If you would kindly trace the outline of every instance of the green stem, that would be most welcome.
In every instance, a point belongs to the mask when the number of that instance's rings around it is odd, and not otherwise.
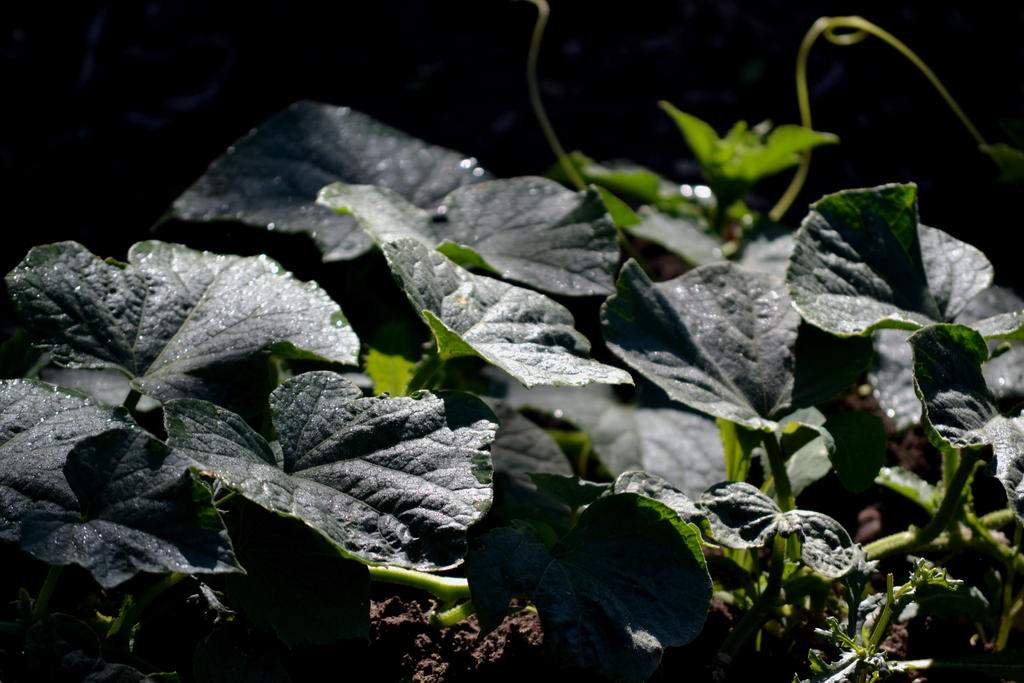
[[[762,439],[768,457],[776,498],[782,511],[786,512],[795,508],[795,501],[785,465],[785,458],[778,439],[774,433],[766,432]]]
[[[233,490],[213,502],[214,508],[220,508],[222,505],[238,495],[238,490]]]
[[[154,600],[190,575],[176,572],[168,574],[160,581],[148,589],[139,599],[136,603],[131,606],[123,619],[108,633],[108,637],[114,636],[119,632],[129,635],[132,629],[141,618],[144,612]]]
[[[427,387],[430,380],[444,363],[435,347],[426,358],[422,360],[416,369],[413,376],[409,381],[405,390],[405,395],[410,395]]]
[[[927,544],[948,528],[956,513],[961,507],[963,491],[972,474],[979,456],[975,450],[960,451],[960,462],[951,479],[939,508],[928,524],[919,529],[913,529],[881,538],[863,547],[869,561]]]
[[[456,624],[464,620],[475,613],[475,606],[471,600],[467,600],[445,610],[435,611],[431,612],[429,619],[431,625],[437,628],[445,628]]]
[[[537,65],[542,38],[550,12],[546,0],[526,0],[537,7],[538,13],[531,40],[527,61],[526,77],[530,102],[545,137],[562,168],[574,186],[581,191],[586,189],[586,184],[580,176],[571,162],[559,141],[545,111],[540,95],[537,74]]]
[[[63,569],[63,565],[51,565],[50,568],[34,604],[32,615],[32,620],[36,621],[42,618],[47,612],[48,605],[53,594],[60,576]]]
[[[1003,585],[1002,606],[998,631],[994,646],[996,651],[1000,651],[1005,648],[1009,638],[1016,610],[1020,608],[1020,604],[1024,599],[1024,592],[1019,600],[1014,600],[1013,589],[1016,577],[1016,563],[1008,563],[1007,568],[1007,576]],[[1022,538],[1022,526],[1018,523],[1015,527],[1014,538],[1012,548],[1020,550]]]
[[[888,629],[888,624],[891,617],[893,607],[895,600],[893,592],[894,584],[894,579],[892,574],[887,574],[886,601],[882,612],[877,620],[867,645],[869,654],[873,654],[881,643]]]
[[[930,82],[980,146],[987,145],[986,141],[936,75],[917,54],[894,36],[878,26],[858,16],[820,17],[807,32],[799,48],[796,67],[797,96],[802,126],[812,128],[807,79],[807,60],[811,47],[823,33],[827,40],[837,45],[850,45],[860,42],[869,35],[875,36],[895,49],[915,66]],[[809,149],[802,153],[798,170],[783,196],[769,214],[774,221],[780,220],[795,200],[807,177],[812,153]],[[853,33],[837,33],[837,29],[852,29]]]
[[[1009,524],[1014,521],[1015,516],[1012,510],[1008,508],[1004,508],[987,514],[979,518],[979,523],[984,527],[988,529],[999,529]]]
[[[464,578],[452,577],[442,577],[424,572],[397,567],[387,566],[368,566],[371,580],[399,585],[407,586],[428,592],[444,603],[452,603],[462,600],[470,600],[469,582]]]
[[[744,643],[761,627],[764,617],[776,606],[781,588],[787,548],[787,540],[779,535],[775,535],[773,542],[772,555],[768,578],[763,591],[749,611],[745,613],[732,631],[723,642],[716,655],[716,661],[724,667],[728,667]]]

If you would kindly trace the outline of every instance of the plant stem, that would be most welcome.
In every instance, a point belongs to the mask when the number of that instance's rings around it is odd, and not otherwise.
[[[1008,508],[1003,509],[992,512],[982,516],[978,520],[981,525],[988,529],[999,529],[1014,521],[1015,517],[1013,511]]]
[[[437,611],[432,611],[429,617],[430,624],[437,628],[445,628],[456,624],[464,620],[475,613],[475,606],[471,600],[466,600],[448,609]]]
[[[141,397],[141,393],[135,389],[131,388],[123,404],[123,407],[130,412],[134,412]]]
[[[63,569],[63,565],[51,565],[46,577],[34,604],[32,615],[32,620],[36,621],[42,618],[46,614],[49,602],[52,596],[61,573]]]
[[[444,603],[452,603],[462,600],[470,600],[469,582],[464,578],[450,577],[442,577],[424,572],[397,567],[387,566],[368,566],[371,580],[416,588],[428,592]]]
[[[930,82],[980,146],[987,146],[986,141],[936,75],[917,54],[894,36],[878,26],[858,16],[822,17],[816,20],[805,36],[799,48],[796,67],[797,96],[802,126],[812,128],[807,79],[807,60],[811,47],[822,34],[833,44],[846,46],[858,43],[869,35],[875,36],[895,49],[915,66]],[[809,149],[803,152],[798,170],[783,196],[769,214],[772,220],[779,221],[795,200],[807,177],[812,153]],[[837,29],[853,29],[853,33],[837,33]]]
[[[795,509],[795,501],[785,465],[785,457],[783,453],[777,436],[771,432],[766,432],[762,438],[768,457],[776,498],[781,510],[784,512]]]
[[[1002,651],[1006,646],[1013,623],[1016,610],[1020,608],[1020,604],[1024,599],[1024,592],[1018,600],[1014,600],[1013,589],[1016,577],[1016,563],[1007,563],[1007,574],[1003,586],[1003,590],[1000,621],[994,647],[996,651]],[[1018,523],[1015,527],[1014,538],[1012,548],[1020,550],[1022,537],[1022,526]]]
[[[542,38],[550,12],[546,0],[526,0],[537,7],[538,13],[531,40],[527,61],[526,77],[530,102],[545,137],[562,168],[574,186],[581,191],[586,190],[586,184],[575,169],[559,141],[545,111],[540,95],[537,74],[537,65]]]
[[[431,351],[428,356],[421,361],[417,367],[405,390],[405,395],[410,395],[425,388],[432,377],[442,366],[443,362],[435,346]]]
[[[963,491],[972,474],[978,459],[978,453],[971,449],[960,451],[960,462],[951,479],[939,508],[928,524],[919,529],[913,529],[882,538],[868,544],[863,548],[869,560],[879,559],[886,556],[911,549],[928,543],[934,539],[949,526],[955,514],[961,507]]]
[[[893,592],[894,582],[893,574],[887,574],[886,601],[882,612],[877,620],[867,645],[869,653],[872,654],[876,651],[888,629],[888,623],[891,617],[893,605],[895,604],[895,600]]]
[[[782,585],[782,574],[784,570],[787,542],[782,536],[776,535],[773,541],[771,561],[768,578],[764,589],[751,608],[740,620],[720,646],[715,659],[723,666],[728,667],[741,647],[760,627],[764,618],[775,605]]]

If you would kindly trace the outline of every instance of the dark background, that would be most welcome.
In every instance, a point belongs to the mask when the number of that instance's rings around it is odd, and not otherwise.
[[[531,4],[509,0],[360,2],[291,0],[266,7],[253,2],[157,1],[150,2],[66,3],[8,2],[0,11],[1,92],[0,179],[4,229],[3,270],[13,267],[32,244],[76,238],[98,254],[120,257],[233,140],[293,100],[307,98],[351,106],[419,137],[473,155],[500,176],[543,172],[553,160],[528,105],[523,71],[535,10]],[[596,159],[629,158],[682,182],[699,181],[688,148],[657,102],[661,98],[710,122],[722,133],[736,120],[798,123],[793,71],[798,44],[817,16],[859,13],[902,39],[933,67],[990,142],[1005,140],[999,121],[1024,117],[1024,9],[1015,3],[751,2],[712,0],[609,2],[552,0],[552,15],[540,60],[541,87],[552,121],[567,149],[579,149]],[[1010,240],[1019,238],[1018,187],[996,184],[997,170],[921,75],[890,47],[873,38],[853,47],[836,47],[821,39],[812,53],[809,72],[815,128],[840,134],[843,144],[816,152],[809,183],[786,221],[796,226],[810,202],[827,192],[900,180],[919,183],[922,220],[982,247],[995,262],[1001,283],[1024,283]],[[787,173],[759,186],[751,204],[766,210],[779,198],[790,178]]]

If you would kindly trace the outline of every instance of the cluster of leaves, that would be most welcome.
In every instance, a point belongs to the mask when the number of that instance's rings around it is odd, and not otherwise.
[[[922,587],[957,588],[918,566],[905,588],[872,594],[868,579],[879,556],[957,545],[996,556],[1011,591],[999,606],[1001,634],[1021,607],[1011,593],[1024,557],[989,527],[1024,521],[1024,418],[1002,415],[998,401],[1024,389],[1014,343],[1024,339],[1024,305],[992,284],[992,269],[981,253],[940,230],[918,225],[915,187],[897,184],[830,195],[815,204],[795,235],[762,231],[745,236],[740,249],[723,249],[725,221],[752,214],[739,199],[758,178],[795,163],[797,152],[832,139],[797,127],[734,129],[722,140],[707,125],[669,107],[706,172],[714,204],[703,207],[655,180],[643,221],[615,193],[650,172],[579,163],[594,185],[578,193],[542,177],[493,179],[470,157],[422,143],[346,108],[301,101],[234,144],[174,205],[164,230],[187,221],[308,235],[335,269],[364,268],[394,281],[412,306],[405,315],[384,304],[386,324],[373,326],[374,292],[329,291],[296,278],[267,256],[222,256],[156,240],[134,245],[125,263],[98,258],[76,242],[35,247],[6,279],[24,329],[4,345],[4,373],[23,375],[0,383],[0,534],[6,545],[51,566],[38,594],[24,590],[3,630],[23,653],[11,667],[36,677],[102,675],[143,678],[134,643],[153,622],[145,608],[170,587],[186,579],[209,614],[188,674],[205,681],[225,662],[244,670],[235,639],[239,622],[273,633],[286,647],[368,637],[370,580],[408,584],[437,597],[437,624],[475,612],[484,633],[500,625],[515,597],[536,606],[549,651],[566,662],[619,680],[641,680],[656,670],[665,647],[688,644],[701,633],[716,588],[745,613],[712,664],[725,667],[767,621],[786,627],[830,613],[837,663],[816,656],[821,678],[894,670],[877,649],[892,614],[928,610]],[[883,402],[912,394],[928,434],[947,454],[948,473],[941,488],[885,468],[882,420],[866,413],[827,415],[819,408],[857,383],[870,364]],[[879,482],[917,501],[933,515],[930,524],[861,548],[836,519],[795,505],[800,492],[832,471],[854,492]],[[687,214],[711,248],[700,266],[675,279],[655,283],[635,259],[620,266],[620,232]],[[1007,492],[1007,514],[982,521],[974,514],[968,484],[985,444],[994,446],[994,473]],[[81,566],[101,589],[70,615],[48,610],[62,566]],[[599,359],[573,316],[601,296]],[[887,331],[915,330],[897,352]],[[46,648],[69,654],[56,662],[31,656]],[[996,394],[985,378],[1002,362]],[[845,602],[831,596],[837,580],[848,587]],[[409,341],[430,335],[425,351]]]

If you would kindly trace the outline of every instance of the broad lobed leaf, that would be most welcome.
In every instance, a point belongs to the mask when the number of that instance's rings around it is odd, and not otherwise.
[[[311,372],[289,379],[270,395],[274,424],[280,438],[280,462],[268,444],[236,415],[205,402],[185,398],[166,405],[168,443],[200,462],[202,470],[239,491],[243,496],[270,511],[298,519],[352,557],[369,564],[391,564],[430,571],[458,564],[465,552],[465,530],[484,515],[491,503],[491,467],[487,451],[497,427],[491,412],[482,402],[465,394],[435,395],[426,392],[415,398],[363,398],[360,389],[332,372]]]
[[[412,239],[404,238],[382,244],[383,251],[394,274],[419,315],[427,322],[436,338],[438,352],[442,359],[473,354],[500,368],[528,387],[536,385],[583,385],[591,383],[633,384],[628,372],[589,359],[590,342],[573,328],[573,317],[567,309],[543,295],[490,278],[470,273],[439,253]]]
[[[69,242],[33,248],[23,262],[7,276],[7,283],[34,343],[51,352],[58,363],[74,367],[114,368],[129,376],[135,389],[161,400],[185,396],[195,396],[244,407],[246,393],[262,390],[266,382],[257,370],[272,349],[285,356],[313,358],[352,364],[357,360],[359,342],[340,309],[315,283],[301,283],[267,257],[222,256],[159,242],[141,242],[131,248],[127,265],[98,259],[77,243]]]
[[[568,663],[595,669],[606,676],[622,680],[643,680],[656,669],[665,647],[690,642],[701,632],[713,591],[696,531],[662,503],[633,494],[626,493],[600,498],[585,508],[573,530],[549,549],[534,529],[505,527],[486,534],[469,558],[468,577],[483,631],[493,630],[503,619],[512,596],[527,597],[537,606],[545,633],[545,648]]]
[[[614,289],[614,272],[619,253],[616,231],[596,189],[576,193],[544,178],[523,177],[489,182],[459,188],[441,200],[444,213],[436,217],[406,201],[397,193],[380,187],[334,184],[322,189],[317,203],[354,216],[379,244],[408,236],[466,265],[479,267],[509,279],[549,292],[571,296],[609,294]]]
[[[325,261],[349,260],[371,249],[372,241],[351,218],[315,204],[318,190],[331,183],[373,184],[391,189],[419,207],[432,208],[454,188],[490,178],[474,159],[460,153],[423,142],[354,110],[310,101],[300,101],[289,106],[232,144],[173,205],[173,216],[190,221],[236,221],[271,231],[308,233],[319,247]]]

